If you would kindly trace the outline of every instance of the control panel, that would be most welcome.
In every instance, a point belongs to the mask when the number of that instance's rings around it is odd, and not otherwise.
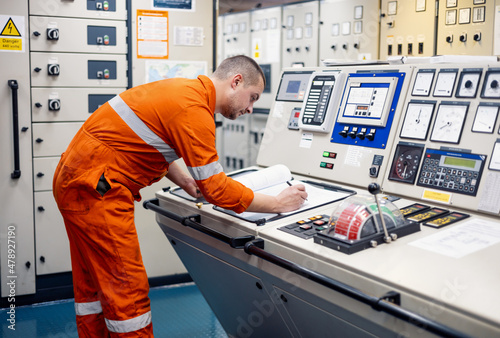
[[[284,70],[274,105],[270,113],[258,157],[257,163],[265,166],[280,163],[286,164],[293,172],[301,173],[338,182],[351,182],[355,185],[365,188],[369,183],[375,181],[381,183],[383,179],[381,172],[385,172],[390,164],[389,160],[392,149],[392,143],[396,135],[395,125],[399,122],[404,98],[414,68],[406,65],[395,66],[359,66],[331,67],[296,69],[290,68]],[[302,106],[299,116],[296,109]]]
[[[407,94],[397,134],[396,146],[391,158],[391,167],[382,186],[387,193],[397,193],[403,191],[406,196],[425,200],[429,202],[499,215],[500,211],[499,200],[495,193],[500,187],[496,182],[499,175],[497,166],[488,164],[498,162],[498,153],[494,151],[499,138],[498,113],[500,106],[498,84],[498,64],[467,64],[442,63],[418,65],[411,82],[411,89]]]
[[[332,133],[331,141],[335,143],[359,145],[368,147],[379,148],[386,148],[389,135],[394,118],[402,87],[406,73],[380,72],[382,73],[355,73],[349,74],[343,95],[337,120]]]
[[[500,68],[499,64],[455,63],[422,63],[409,65],[391,65],[308,68],[299,70],[287,69],[283,72],[275,103],[271,111],[258,158],[259,165],[286,164],[293,172],[341,183],[345,182],[363,188],[372,182],[379,183],[385,193],[426,201],[430,204],[441,204],[446,210],[452,207],[500,215],[499,179],[500,173],[500,129],[498,116],[500,108]],[[340,94],[339,98],[334,94],[337,89]]]

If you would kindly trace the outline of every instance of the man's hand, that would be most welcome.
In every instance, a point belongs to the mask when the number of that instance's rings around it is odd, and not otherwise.
[[[276,196],[271,196],[263,194],[257,193],[254,194],[254,199],[246,211],[252,212],[275,213],[282,213],[296,210],[301,207],[307,198],[308,195],[303,184],[297,184],[284,189],[281,193]]]
[[[279,212],[286,212],[293,211],[300,208],[306,200],[308,195],[303,184],[296,184],[298,185],[293,185],[283,190],[281,193],[276,196],[278,204]]]
[[[194,179],[190,175],[180,168],[181,167],[174,162],[170,164],[168,173],[167,173],[166,177],[184,190],[190,195],[195,198],[203,197]]]
[[[192,177],[187,177],[184,186],[181,186],[181,188],[187,192],[190,195],[195,198],[199,198],[203,197],[195,181]]]

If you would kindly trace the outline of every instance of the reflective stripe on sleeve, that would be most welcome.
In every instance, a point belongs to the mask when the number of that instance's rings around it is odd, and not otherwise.
[[[102,309],[100,301],[93,301],[95,302],[79,303],[75,302],[75,311],[76,315],[81,316],[102,313]]]
[[[218,174],[223,171],[223,169],[219,162],[214,162],[204,166],[196,167],[187,167],[188,170],[192,176],[195,180],[202,180],[207,179],[214,175]]]
[[[107,327],[110,332],[120,333],[124,333],[136,331],[145,327],[151,323],[151,311],[134,318],[126,320],[113,320],[105,319]]]
[[[167,162],[170,163],[178,159],[178,157],[173,149],[168,145],[145,124],[123,100],[118,94],[108,102],[115,111],[123,120],[142,140],[156,149],[162,154]]]

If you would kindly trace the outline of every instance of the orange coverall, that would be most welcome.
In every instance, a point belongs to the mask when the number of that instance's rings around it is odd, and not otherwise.
[[[179,158],[183,158],[191,174],[208,202],[236,212],[243,212],[253,200],[253,192],[239,183],[227,177],[218,163],[218,157],[215,145],[215,87],[208,77],[199,75],[198,79],[167,79],[135,87],[124,92],[103,105],[91,115],[78,132],[61,158],[54,176],[53,187],[54,196],[64,220],[70,243],[78,332],[81,337],[108,336],[133,337],[153,335],[147,277],[143,263],[134,222],[134,200],[141,200],[139,190],[159,180],[167,173],[170,163]]]

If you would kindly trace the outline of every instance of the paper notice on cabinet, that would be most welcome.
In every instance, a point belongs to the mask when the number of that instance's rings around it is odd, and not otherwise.
[[[475,218],[457,226],[420,239],[409,243],[410,245],[451,257],[456,258],[460,258],[464,256],[486,248],[500,242],[500,228],[497,222],[493,222],[482,219]]]
[[[478,210],[492,213],[497,214],[500,212],[500,173],[496,172],[488,172],[485,181],[483,185],[483,192],[479,197],[479,201]]]

